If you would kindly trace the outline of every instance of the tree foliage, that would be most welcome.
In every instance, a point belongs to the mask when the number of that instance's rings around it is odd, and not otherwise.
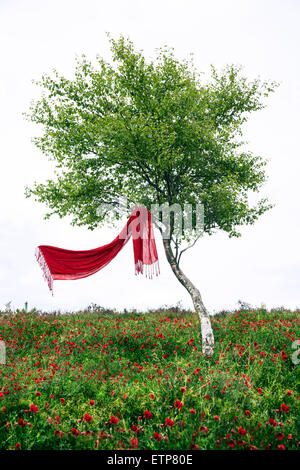
[[[98,56],[94,65],[84,56],[76,60],[74,79],[67,79],[57,73],[43,75],[38,84],[43,90],[41,98],[32,104],[27,118],[43,127],[43,135],[33,140],[39,149],[56,163],[56,177],[26,190],[26,194],[47,205],[49,209],[48,215],[71,216],[74,224],[94,229],[103,223],[105,216],[97,211],[100,204],[116,204],[121,197],[135,204],[143,204],[149,209],[153,203],[181,204],[204,204],[204,231],[210,234],[216,229],[224,230],[231,236],[239,236],[239,226],[252,223],[271,206],[265,198],[252,207],[249,201],[249,191],[258,192],[265,179],[265,160],[243,149],[242,127],[252,112],[264,108],[264,100],[277,84],[256,79],[250,82],[243,76],[240,68],[231,65],[219,72],[212,66],[210,79],[206,81],[195,69],[191,61],[177,60],[172,49],[160,48],[155,59],[146,61],[142,52],[136,51],[132,42],[121,37],[117,40],[110,39],[112,56],[111,64]],[[183,233],[183,238],[188,239],[189,233]]]

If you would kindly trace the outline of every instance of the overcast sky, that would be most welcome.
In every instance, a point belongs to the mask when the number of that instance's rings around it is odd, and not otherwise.
[[[72,77],[75,56],[83,53],[93,60],[98,53],[107,59],[110,53],[106,31],[117,37],[121,34],[129,37],[149,57],[155,57],[155,48],[165,45],[174,47],[177,57],[186,58],[192,51],[198,71],[207,72],[211,63],[220,68],[228,63],[243,66],[247,77],[277,80],[281,84],[268,100],[266,109],[253,114],[245,128],[248,149],[268,159],[267,172],[269,179],[262,192],[276,205],[253,226],[243,228],[241,239],[230,239],[222,233],[202,238],[195,247],[182,257],[182,268],[200,289],[205,303],[211,313],[220,309],[235,308],[239,299],[255,305],[266,304],[268,308],[284,305],[290,308],[300,307],[300,264],[299,177],[300,169],[299,146],[300,72],[299,54],[300,40],[300,2],[296,0],[105,0],[0,0],[0,37],[1,59],[0,88],[0,172],[1,176],[0,191],[1,202],[0,221],[0,305],[12,299],[14,307],[21,307],[26,300],[32,308],[69,310],[83,308],[92,302],[106,307],[147,309],[181,301],[187,308],[192,305],[188,295],[176,279],[165,260],[161,240],[156,235],[162,275],[153,281],[135,277],[134,270],[132,242],[127,245],[108,267],[86,279],[74,281],[55,281],[53,299],[34,256],[35,245],[46,244],[72,249],[90,249],[111,241],[116,236],[116,230],[101,229],[93,232],[71,227],[68,220],[52,219],[44,221],[45,207],[24,196],[24,187],[35,181],[43,181],[52,173],[52,166],[30,140],[38,131],[36,126],[25,121],[21,113],[27,110],[31,100],[39,97],[40,90],[31,82],[53,69]]]

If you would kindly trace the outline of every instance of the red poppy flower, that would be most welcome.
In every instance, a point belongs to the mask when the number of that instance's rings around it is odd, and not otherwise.
[[[273,426],[274,428],[276,426],[277,422],[275,419],[271,418],[269,420],[269,424]]]
[[[171,428],[174,424],[174,421],[168,417],[167,419],[166,417],[165,426],[170,426]]]
[[[199,450],[199,446],[196,444],[192,443],[190,446],[190,449],[193,450]]]
[[[282,360],[285,362],[287,358],[287,356],[285,352],[286,351],[281,351],[281,354],[280,352]]]
[[[110,424],[117,424],[119,422],[119,418],[112,415],[109,421]]]
[[[134,449],[138,447],[138,438],[131,438],[131,448]]]
[[[134,425],[130,428],[137,434],[138,433],[140,429],[137,425]]]
[[[80,433],[76,428],[72,428],[71,433],[76,437],[78,437]]]
[[[231,448],[235,447],[236,443],[237,442],[232,439],[231,439],[227,442],[227,446],[230,448]]]
[[[281,406],[280,410],[286,413],[290,410],[290,407],[284,403],[281,405]]]
[[[199,429],[200,432],[205,432],[206,435],[208,432],[208,428],[205,426],[201,425]]]
[[[29,410],[30,411],[34,413],[37,413],[35,412],[39,411],[39,409],[36,405],[32,404],[31,403]]]
[[[145,410],[143,416],[144,418],[149,419],[153,416],[152,413],[147,410]]]
[[[177,399],[174,404],[174,407],[180,409],[183,407],[183,403],[181,402],[179,402],[181,401]]]
[[[83,417],[83,420],[87,422],[88,423],[90,423],[92,420],[93,419],[92,416],[91,416],[86,413],[85,413]]]

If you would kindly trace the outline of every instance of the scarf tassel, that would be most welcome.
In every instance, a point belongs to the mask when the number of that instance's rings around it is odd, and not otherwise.
[[[153,263],[154,264],[148,265],[150,264],[144,264],[141,260],[137,260],[139,261],[135,264],[135,275],[142,274],[144,274],[146,278],[151,279],[156,275],[157,277],[160,273],[159,262],[158,260]]]
[[[53,278],[51,274],[50,270],[44,257],[44,256],[38,246],[35,251],[35,256],[42,270],[44,279],[47,283],[50,291],[53,297]]]

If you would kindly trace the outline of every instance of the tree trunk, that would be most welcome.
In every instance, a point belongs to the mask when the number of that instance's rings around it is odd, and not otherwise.
[[[167,259],[171,267],[173,272],[181,284],[186,288],[190,295],[192,299],[194,306],[196,312],[198,313],[201,325],[202,347],[202,353],[206,356],[212,356],[213,352],[214,342],[214,338],[209,315],[204,305],[199,291],[187,277],[182,271],[177,263],[173,253],[169,239],[163,239],[163,243]]]

